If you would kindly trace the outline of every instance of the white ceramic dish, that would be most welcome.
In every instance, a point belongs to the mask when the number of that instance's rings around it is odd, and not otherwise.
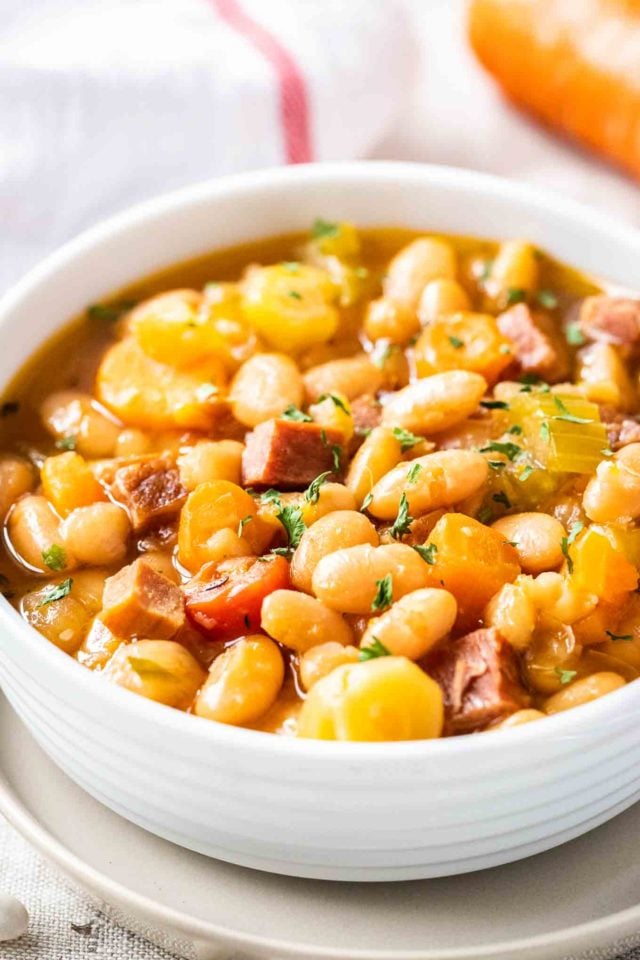
[[[3,601],[0,611],[0,677],[6,694],[44,749],[78,784],[115,811],[160,836],[222,860],[293,875],[345,880],[396,880],[454,874],[512,861],[563,843],[611,817],[640,797],[640,683],[634,683],[597,702],[513,731],[430,742],[355,744],[298,741],[211,723],[138,698],[83,670],[31,629]],[[137,277],[208,249],[306,226],[318,215],[347,218],[362,224],[388,224],[489,236],[524,236],[579,267],[633,287],[640,255],[640,235],[589,211],[502,180],[445,168],[400,164],[355,164],[282,169],[220,180],[146,204],[81,236],[32,272],[0,305],[0,387],[50,333],[73,314]]]
[[[109,916],[188,960],[418,960],[591,960],[613,958],[640,942],[640,869],[636,840],[640,827],[640,804],[588,835],[540,856],[503,867],[452,878],[393,884],[337,884],[267,875],[206,858],[162,840],[122,820],[81,791],[47,758],[0,695],[0,809],[23,835],[76,885],[82,887]],[[6,944],[7,960],[21,960],[23,946]]]

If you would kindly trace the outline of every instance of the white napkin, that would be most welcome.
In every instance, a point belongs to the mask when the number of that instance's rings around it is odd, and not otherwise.
[[[403,9],[393,0],[0,0],[0,220],[2,227],[0,290],[51,249],[100,218],[160,192],[225,173],[289,162],[363,157],[388,131],[402,102],[412,71],[413,47]]]

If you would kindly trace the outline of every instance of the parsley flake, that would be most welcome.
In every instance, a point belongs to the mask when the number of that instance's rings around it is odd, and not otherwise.
[[[375,581],[376,593],[371,605],[371,610],[375,612],[382,611],[391,606],[393,602],[393,585],[392,574],[389,573],[381,579]]]
[[[506,304],[509,306],[522,302],[526,300],[526,289],[513,287],[507,290],[506,299]]]
[[[519,424],[515,424],[511,426],[507,432],[512,435],[522,435],[524,429]]]
[[[66,553],[63,547],[57,544],[52,544],[50,547],[42,551],[42,557],[43,561],[48,568],[55,571],[61,571],[66,567],[67,563]]]
[[[328,221],[321,218],[316,218],[312,226],[311,233],[313,239],[333,238],[339,235],[340,231],[340,224],[335,222]]]
[[[394,427],[392,430],[393,437],[400,443],[401,452],[406,452],[417,444],[424,441],[424,437],[418,436],[409,431],[399,427]]]
[[[390,531],[390,535],[395,539],[399,539],[409,531],[413,519],[409,514],[409,507],[407,498],[405,493],[403,492],[400,498],[398,513]]]
[[[535,469],[531,465],[527,465],[522,471],[518,479],[521,482],[526,482],[530,477]]]
[[[458,337],[454,335],[449,335],[448,339],[451,345],[455,349],[461,349],[464,345],[464,341]]]
[[[253,518],[253,515],[247,515],[239,521],[237,532],[238,537],[242,537],[244,528]]]
[[[437,545],[434,543],[423,546],[419,545],[412,545],[413,549],[419,554],[424,561],[430,565],[435,565],[436,561]]]
[[[500,491],[492,496],[493,501],[502,504],[508,510],[512,505],[507,495],[504,491]]]
[[[500,409],[505,410],[509,409],[509,405],[507,402],[498,400],[480,400],[480,406],[486,409]]]
[[[567,670],[560,667],[556,667],[555,672],[559,678],[561,684],[566,685],[570,683],[577,675],[577,670]]]
[[[417,480],[417,478],[420,473],[422,469],[422,465],[418,462],[414,462],[411,466],[407,474],[406,479],[407,483],[414,484]]]
[[[611,641],[633,641],[633,635],[631,634],[618,635],[608,630],[604,631]]]
[[[287,296],[293,299],[300,300],[302,300],[302,295],[299,291],[293,290],[289,290],[287,294]]]
[[[71,591],[73,583],[73,578],[68,578],[57,584],[52,584],[46,587],[43,593],[43,598],[39,605],[40,607],[59,600],[69,595]]]
[[[270,488],[261,495],[260,500],[261,504],[273,503],[280,507],[281,505],[281,498],[280,493],[277,489]]]
[[[281,508],[276,516],[286,531],[288,539],[288,549],[291,550],[298,546],[301,538],[306,529],[306,525],[303,518],[301,508],[296,505],[288,505]]]
[[[342,399],[334,394],[329,394],[325,393],[318,397],[317,403],[320,403],[328,399],[329,399],[333,402],[335,406],[342,410],[345,414],[350,415],[350,411],[349,410]]]
[[[363,500],[360,510],[363,512],[367,510],[371,503],[373,499],[372,493],[370,491]]]
[[[481,453],[492,452],[503,454],[509,461],[513,461],[522,451],[522,448],[518,445],[509,441],[505,442],[493,441],[479,449]]]
[[[359,657],[359,661],[365,661],[384,656],[388,656],[392,654],[385,645],[376,637],[372,637],[372,641],[368,646],[360,648]]]
[[[584,523],[580,522],[576,522],[571,527],[568,536],[562,537],[561,542],[561,551],[567,562],[567,567],[569,574],[573,574],[573,560],[570,555],[569,550],[570,546],[574,543],[577,537],[584,528]]]
[[[296,422],[312,422],[312,418],[309,414],[305,413],[299,409],[293,404],[289,404],[281,414],[281,419]]]
[[[305,501],[314,504],[318,502],[320,491],[320,487],[327,482],[327,478],[331,475],[332,471],[325,471],[316,477],[310,484],[304,494]]]
[[[569,344],[576,346],[581,346],[586,343],[586,339],[578,323],[572,323],[567,326],[565,332],[566,339]]]
[[[590,424],[595,421],[591,418],[585,418],[576,416],[570,413],[566,406],[559,396],[554,395],[553,400],[556,407],[560,412],[559,415],[555,415],[551,418],[554,420],[568,422],[578,424]]]
[[[541,439],[546,443],[550,443],[550,430],[548,421],[543,421],[540,426],[539,433]]]
[[[481,523],[486,524],[490,522],[493,518],[493,513],[490,507],[484,505],[478,512],[477,516],[477,520]]]
[[[123,301],[119,303],[109,304],[104,304],[98,303],[91,305],[87,308],[87,316],[93,320],[100,320],[110,322],[114,322],[120,319],[121,316],[130,310],[136,305],[136,301]]]
[[[539,305],[547,309],[555,309],[558,305],[558,297],[551,289],[540,289],[536,296],[536,300]]]
[[[72,451],[76,450],[77,444],[77,437],[74,435],[69,435],[58,439],[55,443],[55,448],[65,451]]]

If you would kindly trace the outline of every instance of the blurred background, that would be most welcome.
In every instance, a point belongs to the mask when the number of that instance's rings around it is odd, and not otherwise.
[[[226,173],[289,162],[339,160],[367,157],[445,163],[497,173],[550,187],[637,223],[640,199],[634,178],[640,174],[640,0],[335,0],[2,0],[0,7],[0,215],[3,225],[0,289],[6,287],[50,250],[97,220],[158,193]]]
[[[57,246],[97,221],[157,194],[223,174],[287,163],[375,158],[450,164],[499,174],[549,188],[605,210],[632,224],[640,224],[640,0],[0,0],[0,291]],[[0,821],[0,885],[20,893],[33,914],[28,946],[7,947],[1,956],[14,960],[85,956],[158,958],[164,955],[97,916],[88,902],[65,888],[8,827]]]

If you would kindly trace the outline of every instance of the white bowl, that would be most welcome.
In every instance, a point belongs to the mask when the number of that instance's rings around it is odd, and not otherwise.
[[[111,685],[76,664],[28,626],[4,600],[0,604],[0,680],[9,699],[43,748],[77,783],[116,812],[164,838],[217,858],[273,872],[337,880],[396,880],[449,875],[513,861],[559,844],[605,821],[640,798],[640,683],[633,683],[596,702],[512,731],[438,741],[372,744],[299,741],[213,723],[155,704]],[[640,235],[588,210],[504,180],[448,168],[383,162],[279,169],[217,180],[140,206],[80,236],[32,272],[0,303],[0,390],[37,347],[73,314],[142,275],[214,248],[308,226],[315,216],[493,237],[525,237],[572,264],[632,287],[636,281]]]

